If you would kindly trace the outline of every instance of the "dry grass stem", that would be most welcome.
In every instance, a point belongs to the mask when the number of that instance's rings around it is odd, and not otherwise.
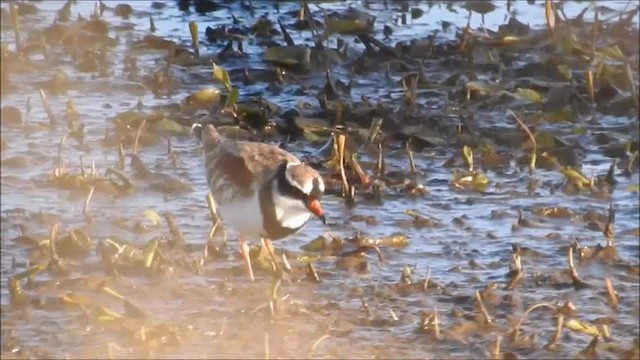
[[[428,290],[428,286],[430,281],[431,273],[431,266],[429,266],[428,269],[427,275],[424,284],[424,291],[426,291]]]
[[[366,317],[369,318],[371,317],[371,314],[370,309],[368,304],[364,299],[362,296],[360,299],[361,300],[361,304],[366,313]]]
[[[58,166],[57,166],[59,170],[58,176],[62,175],[64,166],[62,155],[62,150],[63,146],[65,143],[68,136],[70,135],[71,131],[67,131],[63,136],[60,141],[58,147]]]
[[[346,175],[344,167],[345,145],[346,140],[346,136],[343,134],[339,134],[337,137],[338,150],[339,162],[340,173],[342,181],[343,188],[343,197],[347,197],[349,193],[349,184]]]
[[[95,190],[95,186],[92,186],[90,190],[84,203],[83,209],[82,211],[83,215],[85,215],[86,217],[88,210],[88,206],[91,199]]]
[[[49,124],[50,128],[52,128],[57,124],[57,120],[49,103],[45,93],[43,89],[39,89],[39,93],[42,105],[47,115],[49,120]]]
[[[614,288],[610,278],[606,277],[608,278],[605,278],[605,282],[607,293],[608,299],[611,307],[614,311],[618,311],[618,307],[619,303],[618,295]]]
[[[568,249],[567,258],[569,266],[569,272],[573,285],[577,288],[583,288],[588,286],[579,276],[579,275],[575,266],[573,252],[573,247],[569,245]]]
[[[558,343],[562,334],[562,332],[564,321],[564,316],[560,314],[556,317],[556,324],[555,333],[553,337],[544,347],[546,349],[553,349]]]
[[[481,293],[478,291],[475,292],[475,297],[481,314],[485,323],[488,324],[492,323],[492,319],[487,310],[483,300],[482,297]]]
[[[511,110],[507,110],[508,113],[513,116],[522,129],[524,130],[529,137],[533,146],[533,148],[530,156],[531,160],[529,166],[530,172],[534,172],[536,167],[537,151],[537,144],[534,136],[529,129],[519,117]]]
[[[313,267],[313,263],[309,262],[307,265],[307,278],[316,283],[320,282],[320,279],[314,266]]]
[[[56,245],[58,238],[58,224],[54,223],[51,228],[50,231],[49,238],[49,242],[50,258],[53,260],[58,258],[57,250]]]
[[[142,130],[143,128],[146,123],[146,119],[147,118],[143,119],[138,128],[136,134],[133,147],[132,152],[134,155],[138,153],[137,152],[139,141],[139,137],[141,136]]]

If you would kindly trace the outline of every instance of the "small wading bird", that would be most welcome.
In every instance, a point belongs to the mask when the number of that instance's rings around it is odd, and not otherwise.
[[[195,137],[203,144],[207,182],[223,224],[237,231],[240,235],[242,256],[246,264],[248,275],[253,282],[254,277],[245,237],[262,238],[270,250],[270,240],[277,240],[298,232],[315,215],[326,225],[325,216],[319,201],[324,191],[324,184],[321,176],[316,170],[304,164],[292,154],[276,146],[269,144],[226,139],[220,135],[213,125],[196,123],[191,127]]]

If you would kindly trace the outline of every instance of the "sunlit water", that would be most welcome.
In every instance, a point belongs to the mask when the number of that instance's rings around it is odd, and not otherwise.
[[[637,172],[630,178],[619,177],[619,188],[607,202],[588,195],[551,194],[545,187],[528,196],[525,187],[530,176],[525,169],[510,168],[505,175],[487,173],[501,188],[489,187],[485,193],[455,192],[450,185],[451,170],[441,166],[453,153],[453,148],[446,151],[425,151],[414,154],[418,169],[425,175],[426,197],[415,200],[389,193],[383,206],[365,202],[349,209],[340,197],[326,196],[323,202],[330,224],[329,228],[314,220],[301,232],[275,245],[292,251],[327,231],[346,237],[360,231],[371,237],[383,237],[402,230],[412,241],[407,248],[382,250],[387,261],[383,267],[371,266],[370,274],[362,277],[334,271],[318,285],[282,286],[293,297],[321,305],[332,301],[363,316],[359,297],[351,294],[354,288],[364,288],[364,297],[371,297],[377,287],[398,281],[403,266],[416,265],[416,277],[424,277],[430,267],[431,278],[443,284],[453,284],[458,294],[472,295],[471,289],[483,289],[487,281],[504,282],[513,243],[532,248],[544,254],[542,258],[523,261],[528,274],[566,268],[565,250],[575,236],[584,245],[592,246],[604,242],[602,233],[565,219],[549,221],[536,228],[511,231],[520,208],[528,215],[533,207],[564,205],[579,215],[590,209],[605,214],[610,202],[615,203],[618,250],[623,261],[635,264],[640,254],[637,236],[629,233],[638,227],[638,194],[622,190],[639,181]],[[43,184],[57,165],[58,142],[64,134],[63,125],[52,131],[37,131],[26,136],[21,129],[3,127],[2,134],[10,147],[2,153],[2,322],[9,322],[25,345],[47,345],[52,355],[93,356],[90,350],[77,350],[85,344],[105,344],[113,340],[95,338],[99,333],[77,330],[77,337],[55,338],[56,330],[76,323],[64,313],[34,313],[21,321],[3,311],[9,302],[6,281],[12,273],[12,258],[24,266],[25,250],[8,241],[19,235],[17,224],[22,216],[40,212],[55,215],[64,229],[84,226],[82,212],[84,197],[49,188]],[[269,2],[254,1],[256,17],[238,10],[237,6],[204,15],[180,12],[173,2],[162,10],[154,10],[149,1],[135,1],[133,10],[148,12],[123,20],[106,11],[105,18],[111,25],[110,36],[120,36],[120,42],[111,53],[113,77],[94,79],[91,74],[81,74],[70,67],[65,70],[77,84],[62,96],[49,96],[55,114],[62,120],[66,99],[74,99],[86,125],[85,137],[89,150],[80,149],[71,139],[61,148],[67,170],[77,170],[81,156],[87,169],[93,161],[100,173],[117,163],[117,152],[99,144],[116,113],[135,108],[139,96],[123,91],[122,60],[131,41],[149,33],[149,14],[154,18],[158,35],[189,44],[188,22],[194,20],[200,24],[202,54],[219,51],[222,45],[210,45],[204,38],[204,28],[230,23],[231,13],[242,22],[253,23],[259,14],[268,12],[274,19],[298,5],[281,5],[281,14],[276,14]],[[140,235],[113,226],[115,219],[145,222],[144,210],[173,213],[187,241],[204,245],[211,225],[205,199],[207,191],[201,156],[193,139],[189,135],[171,137],[172,148],[180,157],[174,168],[166,155],[166,143],[140,149],[139,154],[152,171],[188,182],[193,191],[163,198],[162,194],[147,189],[133,195],[115,199],[96,192],[90,204],[91,213],[100,215],[89,231],[94,240],[117,235],[141,247],[163,228]],[[206,275],[168,281],[179,283],[183,296],[163,292],[161,283],[146,279],[130,279],[131,287],[120,290],[151,310],[156,320],[182,320],[195,328],[217,330],[222,326],[220,310],[232,318],[237,310],[228,297],[218,298],[229,272],[217,272],[217,267],[240,266],[237,257],[232,264],[210,265]],[[377,316],[386,317],[391,308],[402,318],[395,326],[379,327],[363,325],[327,341],[326,357],[367,357],[384,350],[384,345],[371,347],[368,342],[384,344],[407,356],[432,357],[431,347],[409,344],[415,341],[416,314],[437,305],[443,314],[455,307],[414,295],[388,299],[386,303],[370,304]],[[527,303],[571,300],[586,320],[608,315],[603,277],[613,277],[621,295],[621,311],[613,328],[614,340],[626,345],[638,337],[638,284],[618,270],[596,263],[580,268],[580,275],[597,288],[585,291],[540,289],[514,290]],[[238,318],[228,331],[237,335],[235,350],[222,351],[209,343],[212,339],[184,336],[183,345],[165,357],[261,356],[263,328],[252,329],[251,316]],[[429,9],[424,4],[425,15],[404,25],[394,25],[393,41],[413,39],[440,29],[441,19],[463,27],[467,21],[467,11],[461,8],[455,15],[439,4]],[[277,324],[269,331],[274,356],[301,356],[325,330]],[[29,123],[48,123],[30,75],[16,92],[2,96],[2,104],[25,109],[29,96],[32,104]],[[529,6],[524,1],[513,4],[519,20],[539,29],[544,27],[544,2]],[[212,83],[195,82],[186,84],[168,98],[156,98],[148,91],[140,99],[145,106],[180,102],[189,93]],[[27,34],[34,25],[50,24],[63,1],[36,2],[41,11],[25,22],[23,29]],[[398,226],[408,219],[405,209],[413,209],[443,222],[441,228],[425,229]],[[611,161],[588,149],[582,170],[588,175],[605,174]],[[375,36],[381,35],[382,24],[389,24],[401,14],[375,1],[369,10],[378,17]],[[264,96],[286,109],[303,100],[315,104],[314,98],[295,97],[286,88],[278,96],[265,91]],[[484,27],[494,30],[507,20],[506,2],[496,2],[497,9],[484,17]],[[355,79],[368,87],[353,90],[354,100],[361,92],[384,97],[400,88],[373,87],[375,80]],[[138,62],[142,72],[149,75],[163,63],[163,54],[143,56]],[[589,343],[590,337],[571,334],[562,354],[574,354]],[[243,47],[251,65],[267,67],[260,59],[263,48],[249,44]],[[176,70],[186,78],[207,79],[210,75],[208,66]],[[447,344],[445,354],[466,357],[478,350]],[[73,13],[89,17],[95,4],[82,1],[73,7]],[[355,215],[373,215],[379,221],[375,227],[348,220]],[[577,15],[588,3],[568,2],[564,9],[568,18]],[[563,176],[558,172],[539,171],[540,181],[561,183]],[[4,160],[23,155],[30,166],[17,168],[5,166]],[[407,169],[401,148],[389,165],[390,170]],[[50,224],[28,222],[27,233],[47,233]],[[271,280],[251,293],[268,300]],[[297,142],[290,147],[299,156],[315,150]],[[2,43],[12,44],[13,31],[3,23]],[[346,5],[362,6],[356,2],[322,4],[325,9],[344,9]],[[602,124],[629,124],[629,118],[604,118]],[[628,2],[606,2],[610,8],[621,9],[630,6]],[[292,33],[297,43],[308,39],[309,33]],[[473,14],[471,27],[481,26],[480,15]],[[503,219],[491,219],[492,211],[505,211]],[[470,259],[484,265],[484,270],[468,266]],[[555,231],[562,236],[550,241],[544,235]],[[38,74],[37,79],[50,79],[55,68],[48,73]],[[319,264],[318,269],[334,269],[331,262]],[[453,218],[464,218],[465,226],[454,225]],[[246,345],[241,341],[254,337],[257,345]],[[237,245],[231,232],[230,248]],[[142,190],[149,184],[137,183]],[[124,25],[132,30],[117,30]],[[89,263],[98,259],[92,254]]]

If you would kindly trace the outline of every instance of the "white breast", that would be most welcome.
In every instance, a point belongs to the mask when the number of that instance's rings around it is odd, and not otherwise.
[[[250,238],[259,238],[262,232],[263,226],[262,215],[260,209],[260,205],[257,191],[254,195],[246,198],[240,197],[235,198],[232,202],[217,204],[222,222],[224,226],[232,228],[244,236]]]

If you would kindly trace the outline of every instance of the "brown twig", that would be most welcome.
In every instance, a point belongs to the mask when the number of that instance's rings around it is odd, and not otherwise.
[[[366,186],[370,183],[370,179],[366,173],[362,168],[358,160],[357,159],[355,154],[350,155],[350,163],[351,165],[354,169],[362,185]]]
[[[488,312],[484,303],[481,295],[479,291],[475,291],[475,296],[479,309],[486,324],[490,324],[492,321],[492,319]]]
[[[564,316],[560,313],[556,318],[556,331],[553,338],[544,346],[545,349],[550,350],[554,348],[556,346],[560,339],[564,322]]]
[[[134,142],[134,146],[133,147],[132,152],[134,155],[137,154],[137,150],[140,136],[143,128],[146,123],[146,118],[144,118],[140,124],[137,130]]]
[[[573,247],[569,245],[567,255],[569,266],[569,270],[570,276],[574,286],[577,289],[588,287],[588,284],[583,281],[579,276],[576,268],[574,262],[573,251]]]
[[[500,359],[501,357],[501,350],[502,336],[498,336],[493,343],[490,352],[492,359]]]
[[[65,133],[61,139],[59,143],[58,150],[58,167],[59,171],[58,175],[62,175],[63,171],[63,170],[62,148],[65,143],[68,136],[69,136],[71,132],[70,130]]]
[[[22,44],[21,37],[21,33],[19,20],[18,5],[16,4],[12,4],[9,6],[10,16],[11,14],[12,23],[14,31],[15,42],[16,52],[21,53],[23,49]]]
[[[118,149],[118,161],[117,168],[119,171],[123,171],[125,167],[125,158],[124,149],[122,143],[120,143]]]
[[[311,262],[310,261],[307,265],[307,278],[308,278],[312,281],[317,283],[321,281],[320,280],[319,277],[315,268]]]
[[[379,143],[378,146],[378,155],[375,170],[376,168],[376,175],[379,177],[383,177],[385,173],[385,164],[383,151],[383,147],[381,143]]]
[[[612,309],[617,312],[618,310],[619,301],[617,292],[616,292],[610,279],[607,277],[606,279],[605,277],[605,282],[607,291],[608,299]]]
[[[414,159],[412,150],[411,149],[411,140],[409,139],[406,143],[405,148],[407,152],[409,160],[410,168],[411,173],[413,174],[417,173],[417,171]]]
[[[39,89],[39,93],[43,108],[47,114],[49,121],[50,128],[53,128],[57,122],[57,120],[54,114],[48,101],[45,93],[43,89]]]
[[[349,186],[344,167],[345,146],[346,138],[345,134],[339,134],[337,137],[339,164],[340,173],[342,181],[343,189],[343,196],[346,197],[348,196]]]
[[[542,303],[531,306],[529,309],[527,309],[514,328],[511,334],[512,341],[516,339],[520,331],[522,324],[528,315],[534,310],[540,308],[546,308],[550,309],[554,311],[554,313],[558,313],[559,311],[557,307],[548,303]]]
[[[376,138],[380,130],[383,120],[382,118],[376,117],[374,117],[370,125],[369,131],[365,144],[372,144]]]
[[[310,358],[316,351],[319,345],[325,340],[331,337],[331,335],[327,334],[326,334],[322,336],[317,340],[316,340],[312,346],[308,357]]]
[[[223,316],[222,321],[218,335],[220,336],[224,335],[226,328],[227,318]]]
[[[270,263],[273,271],[276,273],[278,268],[276,262],[276,258],[272,248],[271,247],[270,241],[263,238],[261,238],[261,243],[262,247],[264,247],[268,253],[270,257]]]
[[[433,317],[434,335],[437,340],[438,339],[440,338],[440,334],[439,321],[437,307],[434,307],[434,314],[433,312],[434,318]]]
[[[87,216],[88,208],[89,203],[91,199],[95,189],[95,186],[92,186],[86,199],[84,204],[82,212],[84,216]]]
[[[531,172],[535,172],[537,153],[537,144],[534,136],[529,129],[519,117],[511,110],[507,110],[508,113],[513,116],[522,129],[524,130],[529,137],[532,143],[533,147],[531,154],[531,160],[529,166]]]
[[[608,212],[608,221],[603,232],[607,240],[607,241],[606,245],[609,247],[613,246],[615,237],[615,210],[612,203],[611,203]]]
[[[431,273],[431,266],[429,266],[426,278],[424,284],[424,291],[426,292],[428,290],[428,286],[430,281]]]
[[[524,273],[522,269],[521,261],[520,248],[518,245],[513,245],[513,252],[512,257],[514,268],[510,274],[513,274],[509,282],[505,288],[506,290],[510,290],[514,289],[517,284],[524,278]]]
[[[391,318],[395,321],[399,321],[399,319],[395,312],[390,307],[389,311]]]
[[[282,253],[282,261],[284,269],[289,272],[293,269],[292,268],[289,262],[285,253]]]
[[[598,358],[597,353],[597,346],[600,337],[597,335],[592,338],[592,339],[586,348],[579,352],[579,354],[583,356],[585,358]]]
[[[53,260],[58,258],[57,252],[56,245],[58,238],[58,224],[56,223],[54,224],[53,224],[50,230],[49,241],[50,258]]]
[[[365,311],[367,318],[370,318],[371,316],[371,314],[368,303],[367,303],[363,297],[360,298],[362,306]]]

